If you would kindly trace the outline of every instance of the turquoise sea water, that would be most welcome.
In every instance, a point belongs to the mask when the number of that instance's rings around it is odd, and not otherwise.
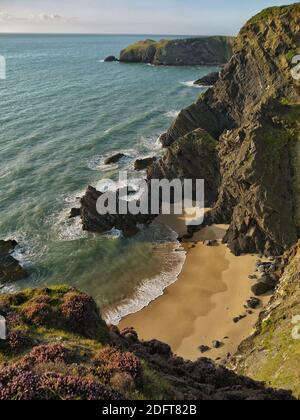
[[[73,285],[91,294],[102,308],[108,320],[117,322],[120,316],[136,310],[160,294],[165,286],[175,280],[182,266],[185,254],[172,251],[178,246],[175,235],[169,228],[157,225],[143,231],[134,239],[124,239],[116,232],[101,236],[82,232],[79,219],[67,219],[70,208],[76,206],[87,185],[95,185],[101,178],[116,177],[119,169],[126,169],[133,173],[132,166],[135,158],[162,153],[157,138],[167,128],[178,111],[195,100],[202,90],[187,83],[216,69],[195,67],[156,67],[140,64],[103,63],[103,58],[111,54],[117,55],[122,48],[145,36],[96,36],[0,35],[0,53],[7,59],[7,80],[0,80],[0,238],[15,238],[22,245],[15,255],[27,268],[30,274],[29,279],[7,286],[4,291],[26,287],[65,283]],[[103,159],[116,151],[122,151],[128,156],[118,165],[104,168]]]

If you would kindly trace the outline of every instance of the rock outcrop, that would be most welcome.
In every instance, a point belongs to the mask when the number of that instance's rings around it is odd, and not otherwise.
[[[1,240],[0,243],[0,285],[7,284],[5,283],[16,281],[21,279],[27,277],[27,272],[11,254],[15,249],[18,245],[16,241],[12,240],[6,241]]]
[[[122,153],[117,153],[105,159],[104,163],[105,165],[109,165],[117,163],[123,158],[126,156]]]
[[[104,60],[104,62],[117,62],[119,61],[116,57],[111,55],[111,56],[106,57]]]
[[[195,81],[194,84],[197,85],[201,86],[210,87],[216,84],[220,77],[220,73],[218,72],[213,72]]]
[[[171,181],[174,179],[179,179],[183,181],[186,179],[204,179],[205,183],[205,205],[208,207],[216,201],[219,184],[220,182],[217,149],[217,141],[203,129],[197,129],[172,144],[166,151],[164,157],[157,162],[149,169],[148,174],[149,178],[156,179],[167,179]]]
[[[94,188],[89,186],[85,194],[81,200],[81,208],[80,212],[83,228],[83,230],[99,233],[103,233],[108,232],[114,228],[120,230],[126,237],[134,235],[139,231],[138,226],[140,224],[148,224],[152,222],[156,216],[151,214],[147,215],[140,214],[136,215],[132,215],[129,211],[127,214],[120,214],[118,204],[119,196],[117,191],[116,199],[117,203],[115,214],[100,214],[97,210],[97,201],[103,194]]]
[[[191,38],[184,39],[155,41],[151,40],[141,41],[128,47],[120,52],[120,62],[133,62],[150,63],[156,65],[172,65],[176,66],[185,65],[221,65],[228,62],[232,55],[232,50],[235,38],[222,36],[215,36],[211,37]]]
[[[236,41],[233,56],[222,72],[219,80],[213,88],[204,93],[197,102],[181,112],[168,131],[162,138],[163,144],[167,148],[168,166],[164,172],[172,171],[174,178],[180,173],[180,167],[175,170],[177,158],[171,158],[173,144],[185,143],[186,136],[200,128],[208,133],[217,143],[218,160],[220,183],[217,199],[212,211],[207,218],[207,223],[227,223],[231,225],[225,239],[234,254],[257,252],[268,255],[279,255],[297,241],[299,226],[299,173],[297,164],[299,133],[300,100],[299,81],[293,79],[291,73],[291,58],[296,54],[299,41],[300,3],[291,6],[267,9],[249,21],[241,31]],[[197,160],[197,167],[209,167],[207,156],[205,160]],[[155,165],[158,169],[167,162],[165,157]],[[213,169],[217,167],[214,156],[211,165]],[[183,152],[182,161],[186,157]]]
[[[173,355],[169,346],[158,341],[140,342],[135,330],[129,329],[120,332],[116,327],[108,328],[102,319],[94,301],[87,295],[67,286],[57,286],[43,289],[27,290],[11,295],[0,295],[0,315],[5,317],[7,322],[7,340],[0,340],[0,400],[160,400],[292,400],[291,392],[267,388],[264,384],[236,374],[203,358],[194,363],[186,361]]]
[[[141,171],[146,169],[154,163],[157,159],[156,157],[147,157],[149,158],[139,159],[138,159],[135,161],[134,168],[136,171]]]

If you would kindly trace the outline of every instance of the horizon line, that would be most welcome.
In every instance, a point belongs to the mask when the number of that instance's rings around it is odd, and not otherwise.
[[[160,33],[115,33],[111,32],[103,33],[96,33],[90,32],[92,33],[72,32],[0,32],[0,36],[3,35],[72,35],[91,36],[95,35],[102,36],[108,35],[115,36],[168,36],[176,36],[199,37],[203,37],[226,36],[237,36],[235,35],[226,35],[218,34],[212,35],[202,34],[186,34],[164,33],[166,34]]]

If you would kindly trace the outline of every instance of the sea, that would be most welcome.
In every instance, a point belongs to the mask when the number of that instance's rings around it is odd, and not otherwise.
[[[127,171],[132,179],[145,176],[134,172],[134,161],[138,158],[161,155],[163,151],[158,140],[181,110],[196,100],[205,88],[195,87],[191,82],[217,69],[210,67],[160,67],[144,64],[105,63],[104,58],[109,55],[118,55],[121,49],[136,41],[147,38],[158,39],[179,37],[139,35],[28,35],[0,34],[0,54],[6,58],[6,79],[0,81],[0,239],[16,239],[19,244],[14,255],[29,272],[27,279],[1,287],[1,293],[13,292],[29,287],[41,287],[58,284],[68,284],[92,295],[98,304],[106,321],[115,325],[128,314],[138,311],[162,294],[167,286],[175,282],[185,261],[185,251],[181,249],[175,232],[165,225],[157,224],[142,229],[136,237],[125,239],[116,229],[103,235],[83,232],[79,218],[68,219],[70,208],[79,206],[80,198],[89,184],[95,186],[102,179],[118,179],[118,171]],[[107,166],[103,163],[107,157],[120,152],[126,156],[117,164]]]

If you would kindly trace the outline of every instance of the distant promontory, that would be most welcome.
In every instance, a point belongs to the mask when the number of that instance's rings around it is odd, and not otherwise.
[[[147,63],[157,65],[172,65],[176,66],[187,65],[221,65],[226,63],[231,59],[235,37],[219,36],[212,36],[210,37],[188,38],[184,39],[155,41],[150,39],[138,42],[129,46],[121,51],[120,56],[120,62],[133,63]]]

